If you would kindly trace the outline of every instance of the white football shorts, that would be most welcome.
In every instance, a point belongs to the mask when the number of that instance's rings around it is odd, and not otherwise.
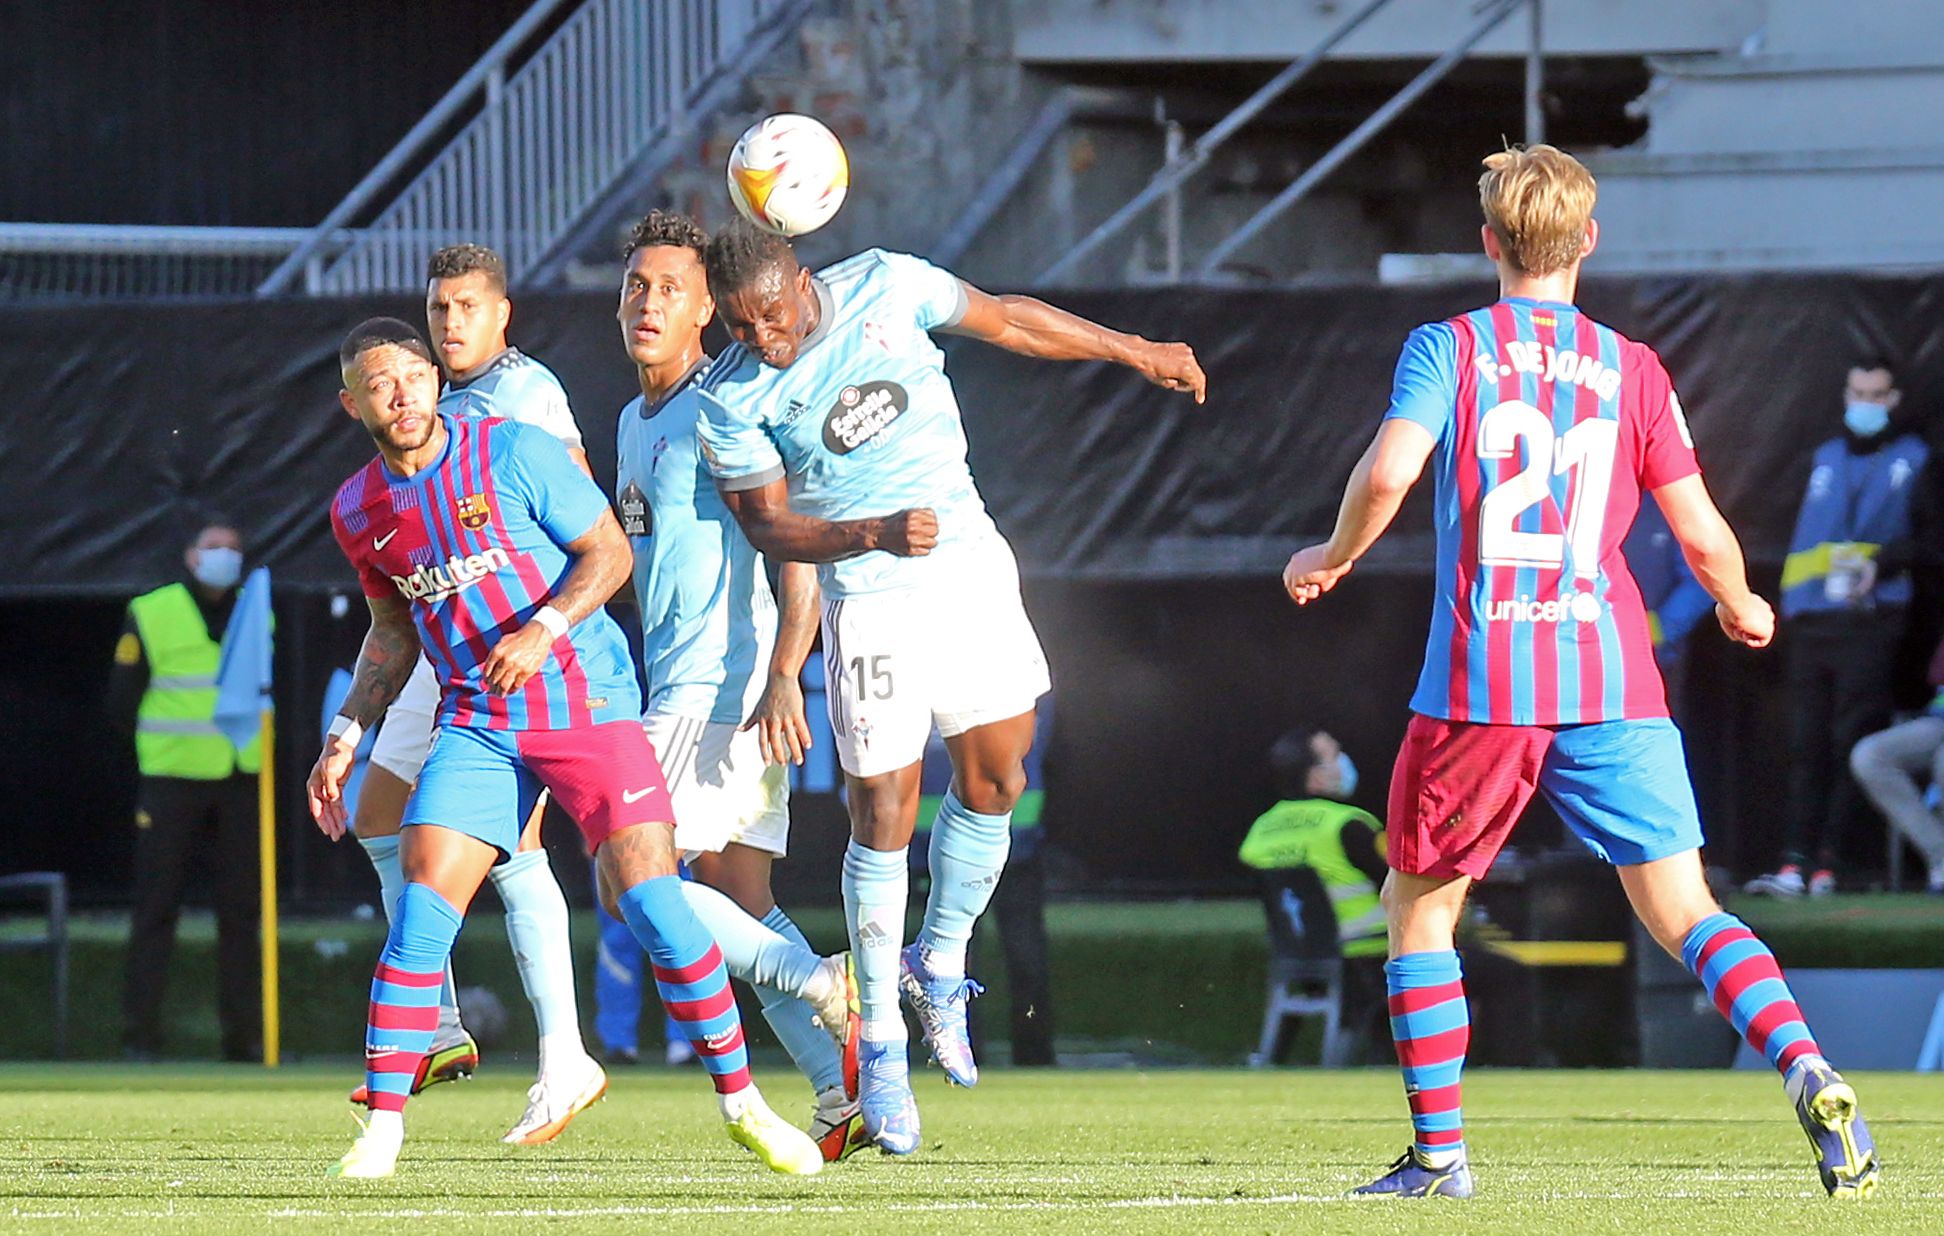
[[[388,771],[408,784],[415,784],[428,754],[435,719],[440,701],[440,690],[436,675],[429,662],[421,655],[412,674],[382,721],[369,757],[369,762]]]
[[[765,763],[756,730],[741,731],[736,725],[674,714],[649,712],[642,723],[661,767],[670,793],[676,821],[675,843],[686,859],[703,852],[720,852],[732,841],[782,858],[787,852],[789,826],[787,767]]]
[[[852,776],[870,777],[921,761],[933,725],[948,739],[977,727],[1028,713],[1051,687],[1045,655],[1022,603],[1016,563],[1008,543],[997,535],[962,550],[963,562],[920,587],[826,600],[822,622],[829,713],[841,765]]]

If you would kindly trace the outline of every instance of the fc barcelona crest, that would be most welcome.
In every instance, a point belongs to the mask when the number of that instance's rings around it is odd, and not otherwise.
[[[476,531],[484,527],[491,518],[490,508],[484,495],[480,494],[472,494],[464,497],[458,504],[456,514],[460,525],[470,531]]]

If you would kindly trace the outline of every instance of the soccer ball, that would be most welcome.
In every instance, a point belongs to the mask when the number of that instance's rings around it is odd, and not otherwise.
[[[736,143],[727,164],[727,182],[732,203],[745,218],[766,230],[789,237],[802,236],[827,224],[844,202],[849,183],[848,156],[836,136],[820,121],[800,114],[784,113],[769,116],[749,128]]]

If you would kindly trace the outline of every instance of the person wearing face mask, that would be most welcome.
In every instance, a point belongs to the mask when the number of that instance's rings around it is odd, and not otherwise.
[[[1319,890],[1329,906],[1344,966],[1343,1023],[1359,1048],[1371,1044],[1380,1059],[1389,1053],[1388,1025],[1378,1015],[1385,1006],[1386,992],[1383,964],[1387,954],[1387,919],[1379,893],[1388,874],[1383,823],[1348,801],[1358,785],[1358,769],[1335,737],[1324,731],[1298,728],[1282,736],[1271,749],[1270,762],[1280,800],[1252,824],[1237,855],[1244,864],[1263,873],[1268,914],[1294,913],[1305,931],[1313,920],[1299,911],[1307,890]]]
[[[1881,357],[1866,357],[1849,367],[1844,395],[1843,433],[1817,448],[1783,572],[1781,614],[1790,710],[1790,787],[1781,867],[1748,883],[1747,892],[1783,896],[1833,893],[1843,828],[1872,817],[1855,781],[1847,774],[1850,753],[1860,739],[1885,727],[1893,703],[1892,668],[1914,591],[1913,569],[1932,563],[1932,522],[1927,445],[1898,412],[1901,396],[1892,365]]]
[[[243,571],[242,541],[235,528],[214,522],[199,532],[184,553],[185,576],[132,600],[115,652],[108,699],[112,720],[133,739],[140,773],[134,872],[134,899],[123,996],[123,1049],[133,1059],[151,1059],[163,1048],[160,1014],[180,906],[193,885],[205,889],[217,914],[221,1051],[225,1060],[252,1061],[260,1058],[257,813],[258,740],[240,749],[213,723],[220,649]]]

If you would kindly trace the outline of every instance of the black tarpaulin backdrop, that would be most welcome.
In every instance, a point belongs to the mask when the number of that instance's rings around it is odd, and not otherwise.
[[[1210,375],[1211,399],[1201,408],[1113,366],[1036,363],[960,340],[949,362],[966,414],[979,483],[1031,576],[1173,578],[1273,571],[1296,539],[1328,529],[1341,483],[1381,413],[1398,345],[1411,326],[1468,308],[1482,288],[1257,292],[1129,291],[1071,294],[1065,304],[1116,326],[1194,343]],[[0,442],[0,527],[9,550],[0,595],[131,594],[167,576],[199,511],[227,513],[286,586],[344,586],[349,578],[329,539],[324,506],[335,485],[369,457],[369,443],[336,405],[335,345],[353,323],[376,312],[418,318],[416,305],[390,298],[176,306],[128,305],[0,310],[0,382],[12,401]],[[1937,396],[1944,348],[1943,279],[1752,278],[1590,282],[1584,302],[1591,312],[1660,348],[1681,389],[1712,486],[1758,558],[1780,558],[1811,446],[1837,429],[1843,369],[1859,350],[1885,350],[1907,361],[1907,405],[1925,409]],[[518,297],[512,337],[557,370],[571,395],[599,474],[611,474],[613,417],[633,391],[606,295]],[[1421,521],[1409,517],[1371,565],[1419,567],[1429,559]]]
[[[1019,552],[1061,700],[1049,757],[1049,825],[1086,882],[1181,886],[1240,885],[1233,847],[1270,795],[1263,754],[1282,728],[1306,720],[1334,728],[1366,771],[1360,801],[1379,810],[1422,645],[1429,594],[1423,510],[1406,509],[1398,531],[1326,604],[1299,614],[1280,597],[1275,574],[1299,540],[1328,530],[1343,480],[1381,413],[1396,352],[1410,326],[1470,308],[1488,289],[1466,287],[1255,292],[1150,290],[1063,294],[1060,302],[1114,326],[1192,342],[1210,373],[1212,398],[1203,408],[1108,366],[1035,363],[961,340],[948,349],[983,492]],[[335,346],[348,327],[376,312],[419,318],[409,299],[0,310],[0,377],[12,403],[0,427],[0,648],[0,820],[19,837],[12,863],[85,869],[100,894],[116,890],[127,852],[128,757],[96,717],[119,601],[174,574],[187,537],[208,511],[236,520],[280,581],[280,631],[305,641],[305,656],[349,658],[361,617],[329,618],[323,590],[356,590],[328,535],[324,506],[339,481],[370,457],[370,442],[336,404]],[[1859,351],[1884,350],[1906,362],[1907,407],[1923,412],[1944,392],[1943,278],[1753,277],[1590,282],[1589,311],[1660,348],[1684,395],[1711,483],[1772,584],[1814,444],[1837,429],[1844,369]],[[1703,638],[1695,644],[1686,721],[1717,855],[1746,868],[1773,852],[1777,802],[1760,788],[1782,784],[1777,660]],[[602,480],[611,479],[613,416],[634,391],[606,294],[516,296],[512,338],[562,375]],[[319,665],[304,662],[279,688],[292,739],[282,747],[293,893],[362,892],[363,869],[323,849],[294,795],[311,756]],[[807,822],[778,881],[796,897],[834,897],[835,837],[810,836]],[[1863,858],[1882,853],[1873,829],[1855,842]]]

